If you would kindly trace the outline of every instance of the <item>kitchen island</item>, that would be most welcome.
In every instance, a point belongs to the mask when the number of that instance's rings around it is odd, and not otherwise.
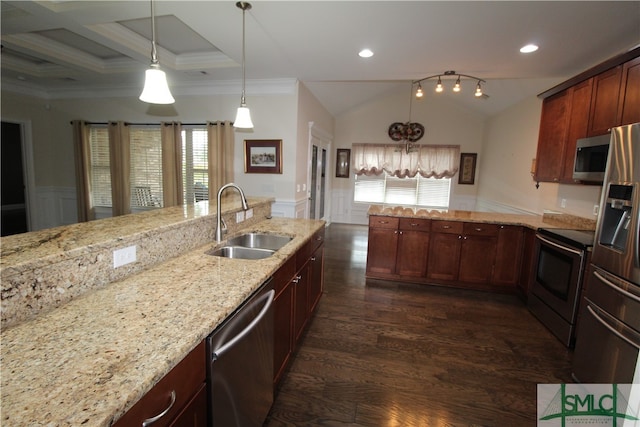
[[[104,285],[97,276],[81,293],[62,303],[57,303],[23,319],[9,321],[3,326],[1,362],[2,378],[2,424],[44,426],[110,426],[150,390],[283,264],[299,250],[324,225],[323,221],[285,219],[270,219],[270,199],[249,199],[249,205],[256,211],[256,218],[244,224],[232,224],[238,204],[223,210],[232,235],[247,231],[254,231],[292,236],[292,240],[270,257],[260,260],[231,259],[205,254],[216,245],[211,238],[213,234],[215,203],[194,213],[187,208],[165,208],[156,212],[87,223],[94,236],[82,232],[82,224],[59,228],[52,238],[31,249],[18,245],[10,252],[3,239],[3,305],[5,290],[12,289],[4,278],[26,273],[31,262],[40,268],[50,264],[55,271],[69,259],[83,260],[86,254],[99,265],[106,254],[96,255],[96,246],[105,246],[107,253],[133,239],[143,246],[146,238],[156,246],[163,245],[172,253],[162,259],[150,248],[145,247],[138,253],[145,268],[121,268],[126,274]],[[195,242],[164,241],[167,229],[177,233],[172,238],[184,235]],[[76,263],[76,277],[86,280],[88,276],[78,273],[87,266]],[[37,236],[24,235],[21,241],[40,241]],[[98,277],[106,270],[104,266],[94,271]],[[40,251],[39,257],[33,257],[33,251]],[[64,239],[65,234],[77,239]],[[197,228],[195,233],[186,231]]]
[[[520,292],[525,298],[528,293],[533,257],[535,231],[541,227],[552,228],[595,229],[595,221],[560,213],[546,213],[541,216],[453,210],[433,210],[402,206],[374,205],[369,208],[369,226],[366,277],[372,279],[385,279],[415,283],[504,292]]]

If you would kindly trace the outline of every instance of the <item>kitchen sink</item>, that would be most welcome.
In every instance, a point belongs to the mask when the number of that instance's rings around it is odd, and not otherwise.
[[[221,257],[240,259],[253,259],[251,260],[263,259],[271,256],[276,251],[270,249],[256,248],[237,246],[232,246],[228,245],[206,252],[206,253],[210,255]]]
[[[292,237],[272,234],[256,233],[246,233],[233,238],[229,239],[228,246],[236,247],[253,248],[266,249],[274,251],[277,251],[293,239]]]

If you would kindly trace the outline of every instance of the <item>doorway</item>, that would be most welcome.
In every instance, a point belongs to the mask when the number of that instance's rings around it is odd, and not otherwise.
[[[1,128],[1,135],[0,166],[1,174],[0,201],[1,207],[0,236],[6,236],[29,231],[27,207],[27,199],[23,158],[23,148],[22,129],[20,124],[2,121]]]
[[[331,135],[309,122],[309,143],[310,147],[309,154],[309,219],[322,219],[329,222],[328,217],[329,205],[327,202],[329,195],[329,188],[330,184],[327,177],[327,166],[330,160]]]

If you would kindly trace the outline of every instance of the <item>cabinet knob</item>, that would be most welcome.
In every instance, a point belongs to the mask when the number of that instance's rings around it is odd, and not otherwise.
[[[313,258],[312,256],[310,260],[312,261],[316,261],[316,257],[314,256]]]
[[[399,232],[396,230],[395,229],[394,234],[397,234]]]
[[[400,231],[399,234],[402,235],[403,233],[404,232]]]
[[[460,235],[459,234],[458,239],[462,239],[462,236]]]

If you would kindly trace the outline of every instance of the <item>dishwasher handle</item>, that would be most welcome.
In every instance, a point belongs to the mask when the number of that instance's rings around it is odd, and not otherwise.
[[[239,341],[243,339],[248,334],[251,332],[267,313],[273,302],[275,294],[273,288],[262,297],[267,299],[264,306],[256,317],[239,333],[234,337],[214,351],[212,355],[212,362],[218,359]]]

